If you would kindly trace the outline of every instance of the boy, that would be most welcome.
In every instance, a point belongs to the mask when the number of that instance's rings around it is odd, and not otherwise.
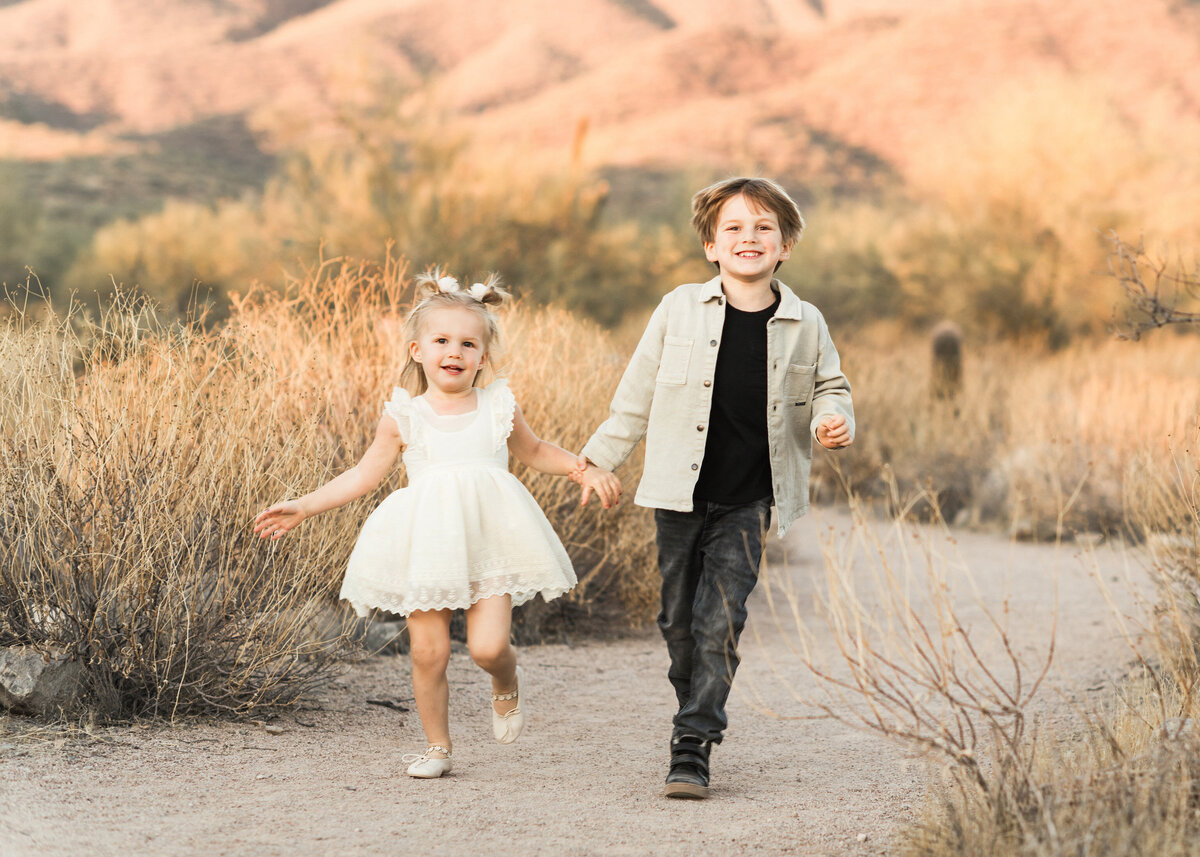
[[[775,507],[780,537],[807,509],[812,437],[829,450],[850,445],[854,429],[850,390],[822,315],[772,276],[801,236],[805,223],[794,201],[774,182],[759,178],[736,178],[716,183],[694,195],[692,222],[719,274],[707,283],[682,285],[664,297],[649,322],[614,395],[609,416],[583,448],[589,466],[577,475],[585,502],[592,491],[611,486],[612,472],[646,435],[645,469],[634,502],[654,508],[663,597],[658,622],[670,654],[669,676],[679,704],[670,741],[671,757],[664,795],[699,799],[708,796],[710,745],[721,742],[726,722],[725,705],[738,659],[736,644],[746,618],[746,601],[756,583],[770,507]]]

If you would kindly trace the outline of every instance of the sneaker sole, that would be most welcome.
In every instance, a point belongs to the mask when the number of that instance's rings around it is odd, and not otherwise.
[[[663,793],[664,797],[690,799],[704,799],[708,797],[709,791],[708,787],[692,783],[678,782],[666,783]]]

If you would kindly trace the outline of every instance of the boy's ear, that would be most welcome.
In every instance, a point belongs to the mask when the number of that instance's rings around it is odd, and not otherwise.
[[[704,242],[704,248],[707,261],[712,262],[717,262],[718,258],[716,250],[715,242]]]
[[[790,258],[790,255],[794,245],[795,244],[790,243],[782,245],[780,257],[780,261],[782,261]]]

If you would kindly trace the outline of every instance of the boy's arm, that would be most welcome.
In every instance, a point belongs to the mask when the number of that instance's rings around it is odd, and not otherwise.
[[[855,430],[854,414],[850,385],[840,366],[840,359],[829,333],[823,317],[820,321],[820,341],[814,386],[812,419],[810,429],[813,436],[823,447],[834,448],[849,446],[853,439]]]
[[[610,408],[610,415],[598,428],[582,449],[582,453],[587,459],[605,470],[614,471],[629,455],[646,433],[657,373],[660,364],[666,327],[668,294],[654,311],[614,394]]]

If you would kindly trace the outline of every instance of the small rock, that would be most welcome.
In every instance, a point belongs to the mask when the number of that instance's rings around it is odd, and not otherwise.
[[[15,646],[0,649],[0,705],[17,713],[41,715],[49,715],[73,709],[78,702],[83,671],[82,665],[60,652],[44,653],[28,647]]]
[[[1010,536],[1014,539],[1020,541],[1030,541],[1036,538],[1037,532],[1033,520],[1025,518],[1013,521],[1010,532]]]
[[[263,728],[266,733],[275,735],[284,733],[286,730],[285,728],[277,725],[268,725]]]
[[[406,628],[406,621],[373,621],[367,625],[363,639],[363,645],[370,654],[402,654],[408,651],[408,640],[407,635],[403,633]]]
[[[867,833],[859,833],[857,836],[857,841],[861,843],[867,841],[868,837]]]

